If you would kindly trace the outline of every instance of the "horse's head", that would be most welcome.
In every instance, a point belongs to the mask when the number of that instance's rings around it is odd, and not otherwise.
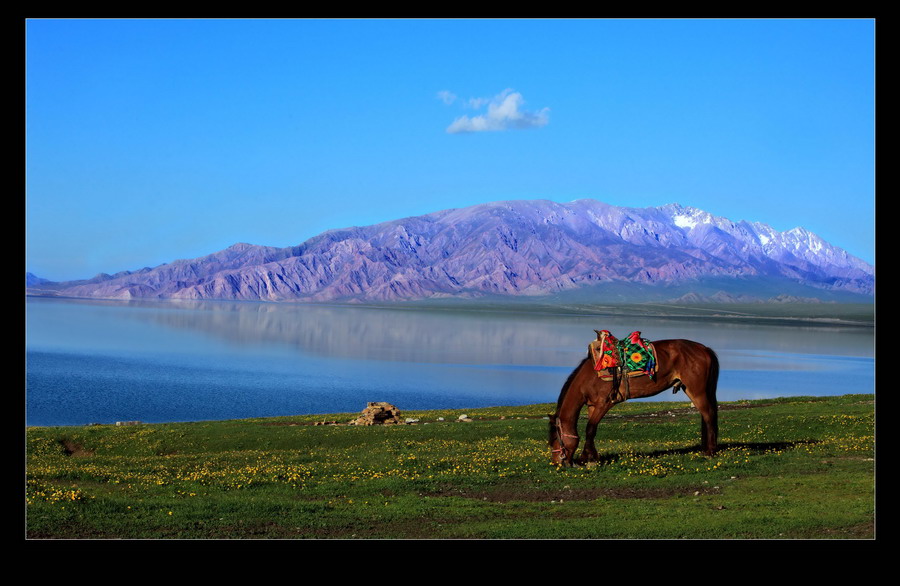
[[[563,466],[567,465],[565,447],[561,439],[560,430],[558,426],[558,419],[556,414],[549,414],[548,439],[548,443],[551,449],[551,464],[558,466]]]

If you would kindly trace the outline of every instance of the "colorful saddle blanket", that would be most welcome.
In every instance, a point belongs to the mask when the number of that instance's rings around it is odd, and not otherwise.
[[[635,331],[624,339],[620,340],[616,338],[607,330],[595,330],[597,334],[597,340],[591,342],[589,346],[594,365],[594,369],[601,378],[608,380],[613,379],[612,369],[620,368],[625,375],[629,377],[647,375],[651,377],[655,376],[657,364],[655,350],[650,340],[640,337],[640,331]]]

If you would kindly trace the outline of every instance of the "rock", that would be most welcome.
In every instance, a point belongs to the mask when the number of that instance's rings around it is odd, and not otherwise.
[[[400,410],[395,406],[386,402],[369,402],[358,418],[350,422],[351,425],[369,425],[392,424],[400,424],[404,422],[400,418]]]

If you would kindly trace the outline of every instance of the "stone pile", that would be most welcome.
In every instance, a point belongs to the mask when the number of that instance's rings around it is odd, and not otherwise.
[[[405,423],[400,417],[400,410],[395,406],[386,402],[369,402],[358,418],[348,423],[351,425],[370,425],[393,424],[400,424]]]

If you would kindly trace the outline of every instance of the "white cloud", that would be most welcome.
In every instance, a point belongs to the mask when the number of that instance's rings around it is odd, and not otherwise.
[[[437,97],[442,100],[445,104],[449,105],[453,103],[457,98],[457,96],[451,92],[446,90],[442,90],[437,93]]]
[[[470,117],[465,115],[458,118],[445,130],[449,133],[456,133],[498,131],[533,128],[544,126],[549,123],[549,108],[544,108],[535,112],[521,110],[524,100],[521,94],[511,89],[507,89],[491,99],[479,98],[473,98],[467,102],[470,107],[478,108],[487,102],[487,113]]]

